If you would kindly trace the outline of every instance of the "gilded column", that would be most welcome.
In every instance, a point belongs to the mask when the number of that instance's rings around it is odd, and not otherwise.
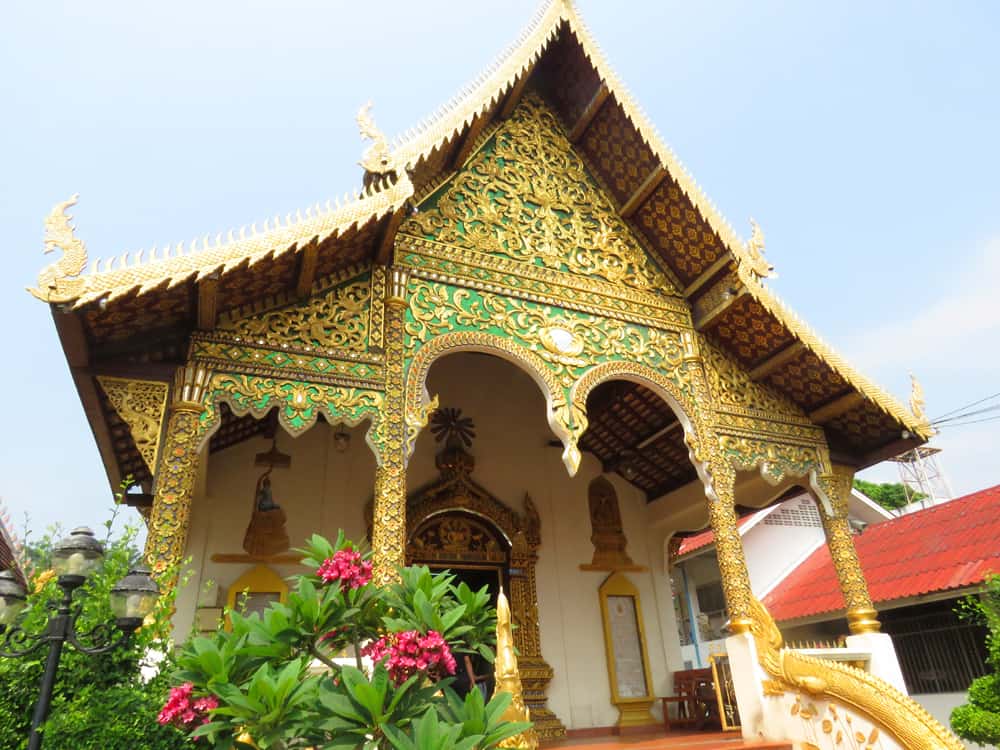
[[[406,474],[404,402],[404,322],[409,272],[394,266],[390,271],[386,298],[384,339],[386,371],[385,404],[380,426],[382,456],[375,476],[372,542],[374,554],[373,575],[376,582],[383,585],[396,580],[398,576],[397,569],[405,565],[406,531]]]
[[[728,460],[720,457],[711,461],[711,491],[707,492],[710,525],[714,534],[716,551],[731,629],[734,634],[748,632],[752,623],[751,612],[752,591],[741,538],[738,531],[735,507],[735,469]]]
[[[148,533],[145,555],[154,574],[159,574],[179,563],[185,551],[194,489],[198,471],[200,430],[200,417],[204,410],[202,400],[209,373],[203,366],[188,365],[178,371],[175,377],[165,439],[156,470],[154,500],[148,524]]]
[[[513,635],[514,644],[517,650],[524,701],[530,711],[538,736],[544,740],[553,740],[565,736],[565,727],[547,704],[547,687],[554,675],[552,668],[544,659],[541,653],[535,566],[538,558],[536,548],[540,541],[538,525],[530,525],[527,533],[519,532],[512,541],[510,568],[510,600],[518,617]],[[525,504],[529,509],[529,518],[534,514],[530,498],[526,498]]]
[[[855,634],[876,632],[881,628],[870,597],[867,584],[856,550],[848,518],[848,503],[853,483],[854,471],[852,467],[834,464],[830,474],[818,476],[815,488],[821,496],[820,514],[834,566],[837,574],[847,609],[847,618],[850,631]]]

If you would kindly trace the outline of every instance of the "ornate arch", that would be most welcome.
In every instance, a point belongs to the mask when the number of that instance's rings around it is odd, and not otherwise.
[[[708,439],[704,416],[699,410],[704,407],[690,396],[691,384],[679,376],[681,384],[648,366],[628,361],[613,361],[596,365],[586,372],[573,386],[571,393],[572,407],[579,412],[580,427],[573,437],[574,441],[580,437],[587,428],[586,407],[588,396],[598,385],[611,380],[627,380],[647,387],[663,399],[675,414],[682,425],[692,464],[700,471],[703,463],[701,447],[707,443]]]
[[[567,401],[564,388],[540,355],[508,338],[479,331],[457,331],[436,336],[419,348],[411,362],[406,377],[405,411],[407,430],[406,451],[407,459],[411,456],[420,430],[426,425],[429,415],[437,405],[435,397],[431,398],[426,388],[426,379],[432,365],[439,359],[450,354],[463,351],[476,351],[494,355],[510,362],[524,371],[536,382],[546,400],[546,416],[551,429],[564,445],[563,459],[573,475],[580,459],[572,426],[573,422],[566,418]]]
[[[278,408],[278,422],[289,435],[297,437],[313,427],[321,413],[330,423],[341,422],[353,428],[368,418],[370,426],[366,434],[366,440],[380,466],[383,457],[379,438],[384,398],[381,392],[363,388],[340,386],[228,373],[215,373],[205,388],[204,410],[199,420],[199,451],[221,425],[220,406],[225,402],[236,416],[251,415],[261,420],[274,408]]]

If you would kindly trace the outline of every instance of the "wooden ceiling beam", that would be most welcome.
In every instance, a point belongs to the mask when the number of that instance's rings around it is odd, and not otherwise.
[[[693,322],[695,329],[700,332],[707,328],[726,312],[735,302],[748,293],[745,288],[741,288],[734,293],[728,293],[718,304],[711,308],[700,312],[696,309],[699,307],[695,304],[695,312]]]
[[[408,204],[405,204],[398,209],[387,219],[378,239],[375,256],[375,262],[380,265],[390,265],[392,258],[392,253],[397,232],[402,222],[409,212]]]
[[[752,369],[749,373],[750,379],[754,381],[760,381],[800,355],[802,352],[806,351],[805,345],[800,340],[796,340],[776,352]]]
[[[810,412],[808,416],[811,421],[817,424],[822,424],[831,420],[862,404],[865,399],[863,395],[853,390],[845,394],[834,399],[828,403]]]
[[[606,83],[602,81],[579,117],[570,129],[568,137],[571,143],[576,143],[581,139],[587,129],[598,113],[610,94],[610,89]]]
[[[651,171],[632,195],[626,201],[619,211],[619,214],[624,218],[630,218],[659,186],[668,175],[666,167],[661,164]]]
[[[317,240],[313,239],[302,249],[295,291],[295,296],[301,300],[308,296],[311,292],[315,279],[318,262],[318,248],[319,244]]]
[[[499,114],[500,119],[505,119],[509,117],[520,101],[529,79],[534,71],[536,63],[532,63],[521,75],[514,84],[501,107]]]
[[[197,283],[197,320],[196,325],[199,330],[213,330],[216,326],[218,314],[218,293],[219,279],[218,274],[212,274],[201,279]]]
[[[722,270],[734,262],[732,257],[727,253],[725,253],[708,267],[697,277],[683,289],[683,297],[689,298],[717,275]]]

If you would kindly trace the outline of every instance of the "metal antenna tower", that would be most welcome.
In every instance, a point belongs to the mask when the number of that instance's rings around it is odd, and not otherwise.
[[[903,511],[911,510],[909,504],[919,503],[919,508],[929,507],[953,499],[953,493],[937,457],[941,449],[928,445],[923,445],[894,458],[889,459],[897,463],[900,479],[906,493],[908,505]]]

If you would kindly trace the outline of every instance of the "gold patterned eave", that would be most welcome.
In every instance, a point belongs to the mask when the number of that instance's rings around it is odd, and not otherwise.
[[[245,263],[252,266],[264,259],[292,252],[314,240],[321,241],[395,212],[413,196],[413,184],[404,170],[395,182],[386,179],[374,182],[363,191],[349,197],[343,205],[309,208],[304,214],[264,220],[262,230],[254,223],[250,228],[242,227],[237,234],[232,229],[224,240],[221,234],[213,240],[207,236],[201,241],[195,240],[185,248],[183,242],[165,249],[127,253],[101,264],[100,259],[93,264],[91,273],[72,278],[65,260],[73,249],[66,246],[74,238],[68,233],[63,243],[46,240],[48,253],[54,245],[64,250],[64,256],[45,268],[39,277],[38,288],[28,290],[36,297],[46,302],[70,303],[74,309],[102,298],[109,301],[133,292],[138,296],[161,287],[171,288],[190,279],[198,280],[216,273],[224,273]],[[60,208],[63,212],[67,203],[57,205],[47,222],[47,226]]]

